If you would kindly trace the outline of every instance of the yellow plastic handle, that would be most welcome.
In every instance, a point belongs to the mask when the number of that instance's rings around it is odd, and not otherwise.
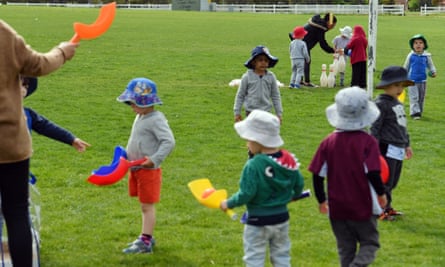
[[[232,209],[228,209],[224,212],[233,220],[236,220],[237,219],[237,215]]]

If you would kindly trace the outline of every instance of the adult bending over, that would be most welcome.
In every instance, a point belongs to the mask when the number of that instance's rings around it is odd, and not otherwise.
[[[335,53],[335,49],[330,46],[326,40],[325,33],[329,30],[334,28],[337,22],[336,17],[331,13],[326,13],[322,18],[320,14],[314,15],[304,26],[304,28],[307,32],[303,39],[306,43],[308,51],[310,56],[312,48],[319,42],[321,48],[327,53],[331,54]],[[303,85],[310,87],[318,87],[310,82],[310,65],[312,61],[305,63],[304,72],[304,80]],[[292,33],[289,33],[290,40],[294,40],[293,39]]]

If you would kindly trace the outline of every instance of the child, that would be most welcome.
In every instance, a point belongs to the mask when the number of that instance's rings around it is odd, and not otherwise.
[[[350,60],[352,68],[352,73],[351,86],[358,86],[361,88],[365,89],[367,82],[366,78],[367,70],[367,63],[366,65],[367,57],[367,48],[368,42],[366,38],[366,34],[362,26],[356,25],[353,30],[353,35],[349,42],[344,49],[344,54],[349,55],[350,53]]]
[[[388,181],[385,185],[385,189],[388,201],[384,211],[380,216],[380,220],[394,220],[396,215],[401,215],[402,213],[392,208],[392,191],[397,185],[400,177],[404,158],[410,159],[413,154],[410,144],[409,135],[407,129],[407,122],[403,104],[398,101],[398,97],[403,91],[405,87],[414,85],[414,82],[409,79],[406,69],[398,66],[389,66],[383,70],[380,83],[375,87],[378,89],[383,89],[384,93],[379,95],[375,101],[380,111],[381,115],[373,124],[371,128],[371,134],[379,141],[380,152],[387,162],[389,170],[389,176]]]
[[[352,30],[350,26],[345,26],[344,28],[340,28],[340,30],[341,34],[336,36],[333,40],[334,49],[337,51],[344,49],[349,42],[352,35]],[[345,72],[343,71],[339,72],[340,76],[340,86],[342,87],[344,86],[344,82]],[[347,60],[347,55],[341,55],[344,57],[345,63]],[[338,53],[337,56],[339,56]]]
[[[248,68],[247,72],[243,74],[238,90],[236,94],[234,106],[235,122],[238,122],[242,120],[241,111],[243,104],[244,106],[246,117],[253,109],[260,109],[270,112],[273,106],[276,115],[281,120],[283,111],[282,106],[280,93],[277,84],[276,76],[270,71],[267,69],[274,67],[278,61],[278,58],[272,56],[267,48],[261,45],[256,47],[252,50],[250,59],[247,60],[244,65]]]
[[[0,30],[1,34],[0,45],[1,56],[0,65],[0,105],[1,109],[0,116],[0,191],[2,208],[7,228],[9,249],[13,266],[32,266],[32,240],[28,201],[29,159],[32,153],[31,140],[27,127],[23,110],[23,101],[20,89],[20,75],[32,76],[36,77],[45,75],[55,71],[74,56],[78,44],[63,42],[46,53],[41,53],[32,49],[25,41],[12,27],[0,19]]]
[[[302,27],[296,27],[293,32],[293,39],[290,44],[289,48],[290,54],[292,75],[291,76],[289,88],[294,89],[299,89],[301,80],[304,75],[304,64],[310,61],[310,59],[306,44],[302,39],[308,32]]]
[[[247,141],[247,146],[254,156],[246,162],[241,175],[239,191],[226,200],[222,201],[220,206],[223,211],[237,206],[246,205],[248,215],[244,231],[243,241],[244,245],[244,255],[243,259],[246,265],[250,267],[264,266],[267,246],[270,248],[270,258],[273,266],[290,266],[290,241],[288,233],[289,225],[289,215],[287,207],[287,203],[301,195],[304,182],[299,169],[299,164],[293,155],[287,151],[279,148],[283,143],[280,133],[280,123],[277,117],[265,111],[259,110],[253,110],[246,120],[235,123],[234,127],[239,136]]]
[[[410,116],[416,120],[420,119],[423,113],[426,90],[427,70],[429,70],[428,74],[432,77],[436,77],[436,69],[434,63],[433,63],[431,54],[425,51],[428,47],[427,41],[423,35],[417,34],[412,37],[409,41],[410,46],[412,50],[408,55],[403,66],[408,70],[409,78],[416,83],[412,86],[408,87],[409,91],[410,109]]]
[[[386,198],[380,174],[380,164],[378,143],[364,128],[370,126],[372,122],[376,120],[379,115],[379,110],[373,102],[369,101],[366,91],[356,87],[341,89],[335,97],[335,102],[326,109],[327,120],[336,130],[327,136],[321,143],[309,167],[309,171],[313,173],[313,185],[320,212],[329,215],[330,223],[337,242],[337,246],[341,267],[358,266],[367,266],[373,262],[379,246],[379,234],[377,230],[377,217],[386,202]],[[327,199],[324,188],[324,180],[327,176]]]
[[[142,227],[140,236],[122,251],[125,253],[152,253],[155,242],[153,235],[155,224],[155,203],[160,202],[160,195],[162,175],[161,164],[175,147],[175,140],[164,114],[154,108],[155,105],[163,105],[157,94],[157,88],[154,82],[145,78],[135,78],[129,82],[125,90],[116,100],[130,105],[136,115],[126,149],[129,160],[135,160],[145,157],[147,160],[139,166],[131,169],[128,182],[129,194],[132,197],[138,197],[141,206],[142,214]]]

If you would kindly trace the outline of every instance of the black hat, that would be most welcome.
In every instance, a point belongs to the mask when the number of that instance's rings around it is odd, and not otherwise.
[[[38,85],[38,81],[37,78],[33,77],[22,77],[22,83],[25,87],[27,89],[27,93],[25,97],[29,96],[30,95],[36,90]]]
[[[402,67],[398,66],[389,66],[383,70],[380,83],[375,87],[378,89],[383,89],[387,86],[395,83],[399,83],[402,82],[404,87],[414,85],[414,82],[408,78],[408,73],[406,69]]]
[[[252,64],[253,59],[258,56],[262,54],[266,55],[269,60],[269,66],[267,67],[271,68],[275,66],[278,61],[278,58],[271,55],[267,47],[263,46],[259,45],[261,46],[257,46],[253,49],[251,53],[251,57],[245,62],[244,66],[250,69],[253,69],[254,67]]]

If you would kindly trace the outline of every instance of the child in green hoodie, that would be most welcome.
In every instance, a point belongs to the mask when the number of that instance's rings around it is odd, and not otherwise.
[[[284,143],[280,135],[280,122],[278,118],[269,112],[254,109],[245,120],[235,123],[234,127],[240,137],[246,140],[249,150],[254,156],[247,161],[241,174],[239,191],[226,200],[222,201],[220,206],[223,211],[246,204],[248,217],[245,224],[243,240],[244,244],[244,261],[247,266],[264,266],[267,246],[269,246],[271,262],[277,266],[290,266],[289,216],[287,205],[291,200],[296,199],[301,195],[304,183],[303,178],[299,170],[299,164],[295,156],[286,150],[280,148]]]

